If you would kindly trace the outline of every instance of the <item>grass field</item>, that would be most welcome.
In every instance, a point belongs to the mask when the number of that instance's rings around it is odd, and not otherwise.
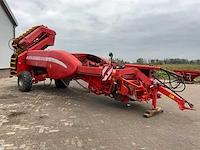
[[[161,67],[172,71],[176,69],[187,70],[199,70],[200,72],[200,65],[192,64],[167,64],[163,65],[158,65]]]
[[[167,64],[163,65],[157,65],[165,69],[172,71],[177,69],[184,70],[199,70],[200,72],[200,65],[192,64]],[[159,71],[157,73],[162,76],[166,77],[167,76],[166,73]],[[195,80],[195,81],[200,82],[200,77],[197,77]]]

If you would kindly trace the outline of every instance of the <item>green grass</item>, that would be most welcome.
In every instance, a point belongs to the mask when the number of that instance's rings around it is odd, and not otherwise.
[[[200,65],[192,64],[166,64],[164,65],[158,65],[161,67],[169,70],[172,71],[176,69],[185,70],[199,70],[200,72]]]
[[[183,70],[199,70],[200,72],[200,65],[192,64],[166,64],[164,65],[157,65],[159,66],[170,71],[177,70],[175,69],[180,70],[178,69]],[[166,78],[167,77],[166,73],[161,71],[157,71],[157,74],[160,76],[162,76]],[[197,82],[200,82],[200,77],[198,77],[194,80]]]

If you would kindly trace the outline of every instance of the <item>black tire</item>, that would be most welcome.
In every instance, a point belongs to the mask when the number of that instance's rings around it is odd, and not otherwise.
[[[67,86],[59,79],[55,79],[55,84],[57,88],[66,88]]]
[[[19,73],[18,78],[18,87],[20,91],[25,92],[29,92],[30,91],[32,87],[32,81],[33,83],[32,78],[32,77],[30,73],[31,72],[25,71],[23,71]]]

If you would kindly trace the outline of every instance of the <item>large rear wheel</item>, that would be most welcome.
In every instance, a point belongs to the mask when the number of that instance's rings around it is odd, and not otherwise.
[[[32,86],[32,77],[30,73],[31,72],[25,71],[23,71],[19,73],[18,78],[18,86],[19,90],[23,92],[27,92],[31,90]]]

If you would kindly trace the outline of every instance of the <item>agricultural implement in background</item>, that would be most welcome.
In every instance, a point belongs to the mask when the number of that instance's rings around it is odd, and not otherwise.
[[[111,61],[101,57],[90,54],[80,53],[70,53],[60,50],[44,50],[49,46],[53,46],[56,32],[42,25],[40,26],[36,26],[30,29],[19,37],[14,39],[12,43],[14,50],[10,63],[11,75],[18,76],[18,86],[20,91],[25,92],[31,91],[32,83],[43,81],[47,78],[54,80],[57,88],[66,88],[71,80],[75,80],[82,79],[88,83],[88,89],[93,93],[97,95],[103,94],[115,99],[115,100],[127,103],[130,101],[139,101],[139,102],[152,100],[152,109],[145,112],[143,117],[150,117],[156,114],[163,112],[162,108],[157,107],[157,99],[160,98],[162,93],[177,103],[180,110],[188,109],[193,110],[193,105],[180,96],[175,90],[179,87],[184,87],[181,91],[185,89],[185,85],[180,75],[163,69],[159,67],[154,66],[131,64],[126,64],[122,65],[112,62],[113,57],[112,53],[109,54]],[[173,76],[177,82],[177,85],[173,86],[171,79],[167,84],[157,78],[156,74],[156,70],[160,70],[166,72],[169,76]]]
[[[193,83],[196,81],[194,79],[198,77],[200,77],[200,71],[196,70],[173,70],[174,72],[182,76],[184,79],[186,83]]]

